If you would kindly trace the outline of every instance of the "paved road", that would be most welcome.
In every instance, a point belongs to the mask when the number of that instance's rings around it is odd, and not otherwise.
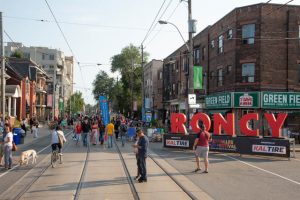
[[[186,176],[211,196],[216,199],[240,200],[241,199],[249,200],[256,199],[270,199],[274,200],[291,199],[300,199],[300,159],[291,159],[289,162],[287,159],[246,156],[241,157],[233,154],[228,154],[210,153],[210,166],[208,174],[191,172],[195,169],[195,163],[193,153],[190,151],[186,151],[170,149],[165,149],[161,147],[163,145],[156,143],[151,143],[151,149],[162,157],[180,172]],[[297,157],[300,158],[300,153],[297,153]]]

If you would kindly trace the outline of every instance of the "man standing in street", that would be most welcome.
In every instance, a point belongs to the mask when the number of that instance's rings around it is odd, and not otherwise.
[[[197,168],[195,169],[195,173],[196,172],[200,170],[200,158],[202,157],[204,158],[205,166],[205,171],[202,173],[208,173],[208,166],[209,162],[208,160],[209,144],[210,140],[211,142],[211,137],[209,133],[207,132],[204,124],[202,124],[201,123],[200,128],[201,129],[194,143],[193,148],[193,149],[195,153]]]
[[[85,117],[83,122],[82,123],[81,127],[82,133],[82,137],[83,145],[86,146],[87,146],[88,140],[88,134],[91,129],[91,127],[88,121],[88,119],[89,118]]]
[[[112,148],[113,146],[113,142],[114,126],[113,121],[112,121],[108,124],[107,125],[105,131],[106,136],[107,134],[108,142],[108,148]]]
[[[147,176],[146,161],[148,149],[149,144],[149,140],[148,139],[144,134],[142,130],[138,128],[136,132],[139,139],[137,144],[135,144],[132,146],[138,148],[137,159],[138,159],[137,161],[138,169],[141,174],[141,176],[138,180],[139,183],[146,182],[147,182]]]
[[[126,122],[124,118],[122,118],[121,124],[119,130],[120,128],[119,133],[120,131],[122,145],[123,147],[125,146],[127,131],[128,128],[127,127]]]

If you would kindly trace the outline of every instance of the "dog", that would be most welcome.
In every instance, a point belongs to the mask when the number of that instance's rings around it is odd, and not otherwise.
[[[21,153],[19,164],[22,165],[28,165],[28,163],[31,156],[32,158],[32,164],[35,164],[36,163],[37,155],[36,151],[32,149],[30,150],[28,150]]]

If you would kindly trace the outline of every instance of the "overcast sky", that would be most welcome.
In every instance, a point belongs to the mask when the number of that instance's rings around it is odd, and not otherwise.
[[[92,95],[92,83],[96,75],[101,69],[106,71],[115,78],[119,75],[110,73],[110,58],[114,55],[120,53],[121,49],[131,43],[139,47],[145,37],[148,30],[163,2],[165,2],[158,16],[163,20],[167,20],[177,25],[186,40],[188,38],[187,27],[187,3],[179,0],[48,0],[58,21],[59,21],[63,31],[77,60],[82,63],[100,63],[104,65],[98,67],[94,66],[82,67],[82,77],[78,65],[75,65],[75,76],[74,74],[75,90],[83,91],[85,102],[95,104]],[[44,0],[0,0],[0,12],[3,12],[4,29],[11,37],[16,42],[21,42],[26,46],[43,46],[62,50],[67,55],[72,55],[57,26],[53,21],[53,18]],[[207,26],[214,23],[236,7],[259,3],[268,1],[250,0],[192,0],[192,18],[197,20],[197,33]],[[175,28],[169,25],[161,25],[157,24],[146,39],[144,43],[147,52],[150,54],[150,59],[162,59],[167,56],[184,43]],[[285,3],[289,0],[273,0],[272,3]],[[291,4],[300,5],[300,0],[294,0]],[[10,39],[4,35],[4,41],[9,43]],[[44,22],[38,21],[44,19]]]

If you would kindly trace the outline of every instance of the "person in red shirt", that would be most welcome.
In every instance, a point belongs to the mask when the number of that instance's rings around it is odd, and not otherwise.
[[[81,124],[82,123],[78,122],[75,127],[76,139],[76,145],[78,145],[80,140],[81,133],[82,131]]]
[[[209,133],[207,132],[204,124],[201,124],[200,127],[201,130],[198,135],[194,143],[193,148],[193,149],[195,153],[197,168],[195,169],[195,173],[196,172],[200,170],[200,158],[202,157],[204,158],[205,166],[205,171],[202,173],[208,173],[208,166],[209,162],[208,160],[209,144],[210,140],[211,142],[211,137]]]

